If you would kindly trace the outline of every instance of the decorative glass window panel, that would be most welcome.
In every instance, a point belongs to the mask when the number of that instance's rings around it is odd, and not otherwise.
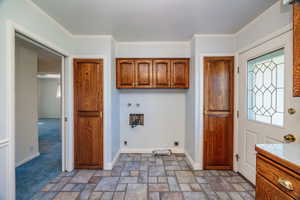
[[[248,119],[270,124],[274,125],[283,126],[284,120],[284,54],[284,49],[279,49],[279,50],[272,52],[254,59],[248,61],[248,100]]]

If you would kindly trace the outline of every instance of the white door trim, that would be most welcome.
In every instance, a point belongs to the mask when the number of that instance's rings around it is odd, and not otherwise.
[[[6,21],[7,29],[6,37],[7,45],[7,55],[8,61],[7,65],[8,71],[8,78],[7,82],[8,88],[8,92],[6,96],[8,104],[8,112],[7,116],[8,122],[8,156],[9,160],[8,161],[8,172],[9,176],[8,181],[8,197],[10,200],[14,200],[16,195],[15,168],[15,33],[18,32],[35,41],[42,44],[47,47],[56,51],[65,56],[66,61],[69,55],[65,50],[60,48],[55,44],[50,42],[43,38],[31,32],[24,27],[17,24],[12,21],[8,20]],[[66,113],[62,112],[62,120],[64,117]],[[68,133],[62,130],[62,134],[66,134]],[[65,154],[69,154],[69,152],[66,152],[62,154],[65,156]],[[63,164],[63,170],[65,170],[65,166]],[[62,85],[66,84],[64,81]],[[68,156],[66,156],[63,160]]]

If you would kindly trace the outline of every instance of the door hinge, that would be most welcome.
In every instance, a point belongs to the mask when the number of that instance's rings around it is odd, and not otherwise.
[[[239,109],[237,112],[237,118],[239,118],[240,114],[239,113]]]
[[[237,67],[237,74],[241,73],[240,72],[240,67]]]
[[[237,154],[235,155],[236,161],[239,161],[240,157],[239,154]]]

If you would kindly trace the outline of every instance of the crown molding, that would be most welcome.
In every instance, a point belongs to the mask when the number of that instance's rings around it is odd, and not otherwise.
[[[77,39],[83,38],[88,39],[86,38],[91,39],[104,38],[109,39],[113,39],[113,36],[111,35],[100,35],[102,34],[97,35],[93,35],[83,34],[85,35],[77,34],[72,34],[72,38],[76,38],[74,39],[79,38]]]
[[[235,37],[235,34],[194,34],[192,38],[207,37]]]
[[[153,44],[153,45],[157,44],[161,45],[162,44],[188,44],[191,42],[189,41],[132,41],[134,42],[126,41],[120,41],[122,42],[118,42],[118,44],[123,45],[129,44],[132,45],[146,45]]]

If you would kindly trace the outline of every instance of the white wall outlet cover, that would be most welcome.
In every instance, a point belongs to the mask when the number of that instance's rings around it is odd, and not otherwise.
[[[288,5],[294,2],[294,0],[281,0],[283,1],[283,5]]]

